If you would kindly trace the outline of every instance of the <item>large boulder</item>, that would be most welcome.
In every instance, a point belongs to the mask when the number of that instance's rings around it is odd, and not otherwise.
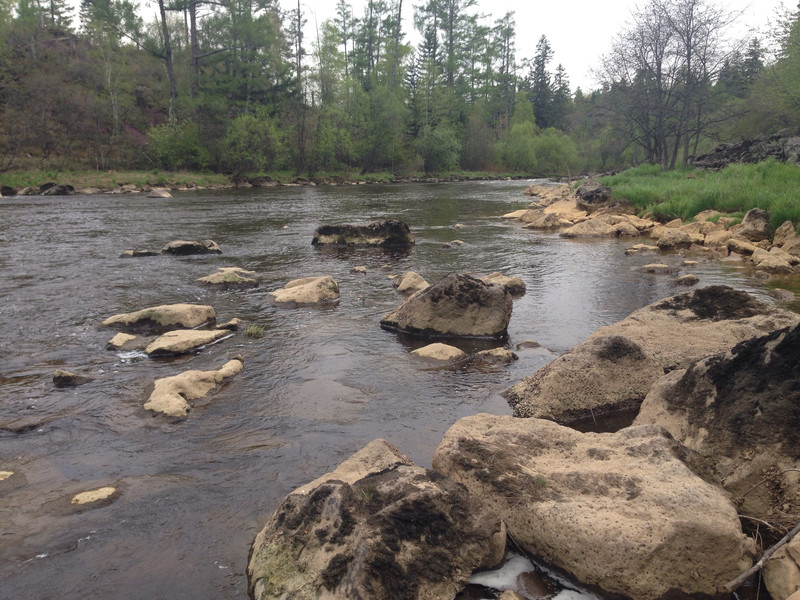
[[[800,537],[796,536],[787,544],[778,550],[765,564],[763,574],[765,584],[773,600],[785,600],[800,591]]]
[[[503,287],[490,284],[467,274],[449,274],[435,284],[413,295],[391,313],[381,318],[381,327],[388,330],[428,337],[462,337],[498,338],[506,336],[513,306],[512,297]]]
[[[184,304],[173,304],[169,305],[161,305],[129,313],[115,315],[103,321],[101,325],[133,331],[148,331],[163,332],[175,329],[190,329],[215,322],[215,312],[213,307],[206,305]]]
[[[505,396],[514,409],[514,415],[545,417],[564,423],[602,411],[634,406],[643,400],[652,384],[665,372],[685,367],[705,356],[729,349],[737,343],[799,322],[800,316],[726,286],[710,286],[665,299],[638,310],[619,322],[599,329],[564,356],[524,379],[506,392]]]
[[[189,401],[198,399],[203,397],[225,380],[242,371],[244,365],[240,359],[233,359],[224,364],[220,369],[212,371],[189,370],[174,376],[156,379],[154,383],[154,388],[143,408],[169,417],[180,419],[185,418],[191,408]]]
[[[379,600],[436,600],[453,597],[467,584],[472,570],[495,567],[504,556],[506,532],[502,520],[489,512],[461,486],[435,473],[416,466],[385,440],[374,440],[330,473],[288,495],[256,537],[252,547],[247,571],[250,595],[255,600],[290,598],[297,600],[332,600],[345,598]]]
[[[647,394],[654,381],[663,375],[663,368],[637,344],[622,336],[609,335],[595,338],[578,345],[508,390],[506,397],[516,416],[546,418],[565,423],[584,417],[637,407]]]
[[[216,242],[212,240],[195,241],[179,240],[175,240],[168,243],[161,248],[160,253],[164,254],[184,256],[185,255],[220,254],[221,250]]]
[[[330,276],[314,276],[293,280],[289,282],[282,288],[269,293],[277,304],[320,304],[338,302],[340,295],[338,283]]]
[[[413,245],[415,241],[407,225],[400,220],[386,220],[357,225],[323,225],[317,228],[312,239],[312,245],[369,246],[377,246],[388,247]]]
[[[664,427],[680,442],[698,453],[716,481],[737,497],[743,497],[742,511],[751,516],[795,522],[800,520],[800,478],[796,471],[782,472],[788,469],[800,469],[800,412],[798,406],[800,383],[800,324],[737,344],[732,350],[707,357],[660,380],[643,402],[636,423],[654,423]]]
[[[153,357],[175,356],[195,352],[208,345],[224,337],[231,335],[230,331],[222,329],[212,330],[176,330],[167,332],[161,335],[147,345],[144,351],[148,356]]]
[[[614,434],[581,433],[548,421],[481,414],[459,420],[445,435],[433,458],[433,467],[464,486],[507,525],[509,536],[520,548],[573,575],[578,581],[636,600],[716,594],[718,588],[751,565],[752,542],[743,535],[735,507],[723,491],[697,477],[682,460],[684,450],[658,426],[629,427]]]
[[[667,228],[657,240],[656,245],[663,251],[675,250],[682,248],[688,248],[693,244],[703,244],[704,240],[704,235],[697,233],[691,233],[681,228]]]

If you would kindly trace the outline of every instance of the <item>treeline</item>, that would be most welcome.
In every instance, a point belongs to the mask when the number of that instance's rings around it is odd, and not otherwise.
[[[558,63],[546,36],[541,36],[533,58],[516,56],[514,13],[496,19],[478,15],[474,0],[428,0],[414,8],[401,0],[369,0],[363,14],[356,15],[347,0],[338,0],[335,17],[318,25],[312,40],[308,38],[303,5],[283,13],[275,0],[158,0],[154,17],[148,21],[130,0],[82,0],[77,23],[71,18],[66,0],[0,0],[0,171],[17,168],[208,170],[236,175],[285,170],[310,175],[333,171],[388,172],[502,171],[547,175],[616,168],[647,161],[671,169],[724,140],[733,140],[795,124],[800,111],[800,27],[796,13],[783,15],[771,57],[764,40],[732,41],[727,37],[736,16],[706,0],[649,0],[616,35],[612,51],[598,63],[599,90],[571,92],[568,75]],[[406,11],[411,11],[420,43],[412,48],[402,27]]]

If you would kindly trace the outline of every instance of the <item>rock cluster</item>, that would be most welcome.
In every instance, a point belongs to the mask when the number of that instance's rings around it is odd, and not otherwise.
[[[649,237],[653,244],[635,244],[625,253],[632,254],[651,251],[672,252],[699,251],[726,260],[735,260],[750,263],[756,270],[770,274],[788,274],[800,272],[800,239],[793,224],[787,221],[777,229],[771,242],[770,215],[768,211],[756,208],[750,210],[738,225],[732,219],[714,211],[706,211],[697,215],[694,222],[684,224],[680,219],[662,223],[635,215],[636,209],[629,203],[612,198],[606,188],[591,180],[581,184],[574,194],[570,186],[531,186],[527,193],[537,199],[528,209],[508,213],[503,217],[522,221],[526,228],[559,231],[559,236],[568,238],[612,237],[625,238]],[[650,270],[654,273],[672,273],[671,269]],[[686,285],[694,285],[693,278],[679,282]]]
[[[376,440],[332,472],[290,494],[255,539],[247,572],[253,598],[394,598],[395,577],[403,573],[408,598],[450,598],[466,584],[468,572],[489,569],[502,553],[505,531],[517,548],[610,595],[642,600],[671,597],[709,597],[749,568],[756,554],[756,543],[743,533],[737,509],[757,518],[789,523],[800,519],[800,426],[796,409],[800,347],[800,317],[725,286],[711,286],[661,300],[604,329],[512,388],[508,395],[519,418],[481,414],[459,420],[446,432],[433,457],[434,471],[424,472],[382,440]],[[629,406],[635,409],[644,400],[635,424],[612,433],[583,433],[558,423],[583,413]],[[800,586],[800,554],[795,543],[764,574],[774,598],[784,599]],[[478,360],[437,342],[413,352],[443,362]],[[533,596],[524,583],[534,575],[515,571],[515,590],[501,597],[546,597],[553,591],[540,581]],[[501,349],[487,352],[486,360],[503,360]],[[435,565],[441,576],[432,580],[429,565]],[[440,292],[439,303],[458,294]],[[485,582],[494,578],[477,576],[472,581]],[[423,297],[434,285],[410,298]],[[460,277],[448,282],[456,290]]]
[[[732,163],[758,163],[770,158],[783,162],[795,164],[800,164],[800,127],[784,129],[772,135],[761,135],[750,140],[746,140],[736,143],[724,143],[719,145],[710,153],[697,157],[693,164],[698,167],[720,169]]]

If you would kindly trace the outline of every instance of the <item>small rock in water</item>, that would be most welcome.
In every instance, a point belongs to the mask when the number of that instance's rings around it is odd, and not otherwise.
[[[366,274],[368,269],[364,266],[355,266],[352,268],[352,272],[362,274]]]
[[[53,379],[54,386],[58,388],[75,387],[93,380],[90,377],[82,376],[62,369],[58,369],[54,372]]]
[[[0,471],[0,481],[4,481],[4,480],[8,479],[14,475],[14,471]]]
[[[86,491],[75,495],[71,500],[71,504],[76,505],[83,505],[102,501],[110,498],[118,491],[113,487],[107,486],[98,489]]]
[[[516,345],[516,350],[529,349],[542,347],[540,343],[534,340],[526,340]]]
[[[682,276],[675,279],[675,283],[681,285],[691,286],[695,285],[699,282],[699,278],[692,274],[687,274]]]
[[[653,264],[644,265],[642,268],[645,272],[650,273],[661,274],[665,274],[670,273],[671,269],[668,265],[660,263],[651,263]]]

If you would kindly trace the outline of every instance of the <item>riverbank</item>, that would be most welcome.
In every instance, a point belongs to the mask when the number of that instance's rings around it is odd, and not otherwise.
[[[770,211],[770,226],[773,232],[785,221],[791,221],[796,227],[800,222],[800,206],[796,199],[796,192],[800,185],[800,169],[796,165],[767,160],[754,164],[731,164],[719,170],[687,169],[664,172],[659,165],[643,165],[611,176],[601,177],[597,180],[611,189],[612,196],[617,200],[625,199],[631,202],[640,216],[646,214],[663,223],[679,218],[684,221],[693,220],[696,215],[708,210],[717,211],[730,218],[741,219],[748,210],[755,208]]]
[[[289,171],[237,177],[214,173],[145,171],[43,171],[9,171],[0,175],[0,196],[40,195],[46,192],[51,195],[87,195],[103,193],[146,193],[155,190],[182,191],[212,189],[246,189],[254,187],[381,184],[398,183],[431,183],[465,181],[527,179],[525,175],[505,173],[479,172],[452,172],[427,175],[423,173],[397,174],[386,172],[364,174],[345,172],[323,173],[310,177],[298,175]]]

